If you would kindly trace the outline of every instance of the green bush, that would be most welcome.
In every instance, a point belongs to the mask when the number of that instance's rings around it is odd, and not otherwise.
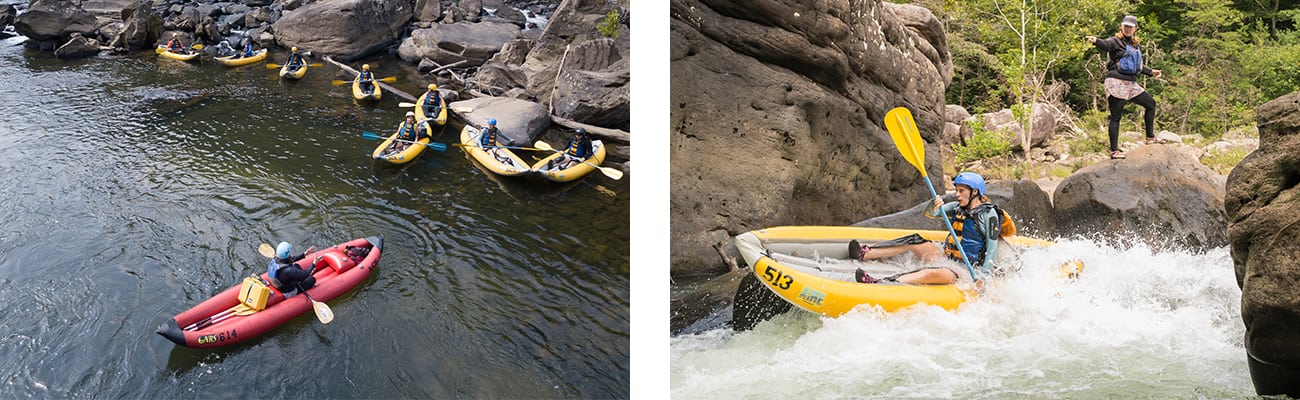
[[[957,163],[963,163],[978,160],[1004,156],[1010,154],[1012,135],[1005,133],[987,131],[981,119],[977,118],[967,123],[974,131],[971,137],[967,138],[965,146],[957,144],[952,145]]]
[[[617,9],[612,9],[607,14],[602,23],[597,26],[598,32],[603,36],[609,38],[617,38],[619,34],[619,28],[618,24],[619,18],[619,13]]]

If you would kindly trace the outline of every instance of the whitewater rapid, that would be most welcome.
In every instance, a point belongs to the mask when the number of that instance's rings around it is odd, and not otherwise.
[[[890,314],[864,307],[839,318],[824,318],[796,308],[743,333],[725,328],[671,339],[671,392],[673,399],[762,398],[1075,398],[1255,398],[1246,363],[1238,288],[1228,250],[1154,252],[1146,246],[1118,247],[1086,240],[1063,240],[1051,248],[1026,250],[1019,258],[1023,266],[988,289],[983,296],[951,312],[925,305]],[[1072,282],[1059,279],[1056,266],[1073,258],[1086,262],[1082,278]]]

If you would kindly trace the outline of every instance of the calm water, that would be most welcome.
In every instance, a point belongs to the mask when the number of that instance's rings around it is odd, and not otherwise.
[[[1119,249],[1086,241],[1067,241],[1047,250],[1032,250],[1023,257],[1024,268],[988,291],[987,295],[951,313],[931,306],[887,314],[865,308],[836,319],[823,318],[807,312],[790,312],[758,325],[754,331],[736,332],[726,328],[672,339],[672,397],[686,399],[751,398],[1158,399],[1222,399],[1255,398],[1243,345],[1244,327],[1240,318],[1240,296],[1226,247],[1203,254],[1184,252],[1154,253],[1143,247]],[[1081,279],[1070,284],[1055,278],[1055,266],[1074,257],[1087,263]]]
[[[308,398],[490,398],[627,397],[629,393],[629,179],[614,182],[597,173],[571,185],[501,179],[486,175],[457,148],[425,154],[404,168],[378,168],[368,157],[378,142],[362,140],[361,131],[391,132],[404,115],[394,95],[373,106],[354,104],[346,87],[332,87],[328,80],[341,78],[332,67],[311,70],[303,82],[283,82],[261,65],[230,70],[210,62],[198,65],[160,59],[151,53],[68,62],[40,57],[8,42],[0,43],[0,102],[4,108],[0,132],[0,219],[0,313],[0,397],[199,398],[303,397]],[[159,323],[265,267],[257,244],[290,240],[299,250],[376,234],[385,236],[384,256],[375,274],[355,290],[331,302],[336,320],[323,326],[309,313],[247,344],[213,351],[180,348],[153,332]],[[426,83],[393,60],[372,60],[381,76],[398,75],[400,88],[413,93]],[[451,126],[439,140],[456,141],[459,126]]]

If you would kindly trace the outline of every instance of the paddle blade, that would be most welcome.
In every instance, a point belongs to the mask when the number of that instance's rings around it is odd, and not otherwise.
[[[383,137],[376,133],[367,131],[363,131],[362,135],[364,139],[369,140],[373,140],[382,139]]]
[[[543,151],[555,151],[553,147],[552,147],[547,143],[543,141],[539,140],[534,143],[534,147],[535,147]]]
[[[894,143],[904,158],[919,171],[923,177],[927,176],[924,164],[924,144],[921,139],[912,115],[906,107],[898,107],[889,111],[885,117],[886,126]]]
[[[273,258],[275,255],[275,250],[269,244],[265,243],[261,243],[258,248],[258,252],[262,255],[268,258]]]
[[[615,180],[620,180],[623,176],[623,172],[613,168],[607,167],[597,167],[601,172],[608,177]]]
[[[267,69],[278,69],[282,67],[280,64],[269,63],[265,65]]]
[[[194,50],[201,50],[205,47],[200,43],[197,43],[193,45],[190,47]]]
[[[334,86],[341,86],[351,81],[335,80],[334,80],[330,83]]]
[[[165,50],[164,47],[160,46],[159,46],[155,48],[155,53],[157,54],[161,54],[166,51]]]
[[[416,106],[416,104],[415,103],[403,102],[399,102],[399,107],[402,108],[411,108]]]
[[[315,68],[319,68],[323,67],[323,64],[321,63],[312,63],[307,65],[310,67]]]
[[[447,144],[436,142],[431,142],[426,146],[436,151],[438,151],[443,152],[447,150]]]
[[[312,305],[316,315],[322,324],[329,324],[334,318],[332,311],[327,304],[311,299]]]
[[[396,81],[398,79],[394,76],[388,76],[390,77],[385,77],[378,80],[380,81],[388,83],[392,83]]]

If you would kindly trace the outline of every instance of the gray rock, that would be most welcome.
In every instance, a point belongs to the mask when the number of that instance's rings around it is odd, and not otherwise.
[[[270,7],[259,7],[261,8],[254,9],[245,14],[244,26],[249,27],[256,27],[270,21],[270,17],[271,11]]]
[[[442,18],[443,12],[441,2],[437,0],[416,0],[414,15],[415,20],[423,22],[435,22]]]
[[[69,41],[54,51],[54,56],[58,58],[68,59],[69,58],[83,58],[93,56],[101,52],[98,43],[94,40],[85,38],[79,34],[73,33]]]
[[[505,22],[511,23],[521,28],[525,27],[526,20],[526,16],[520,11],[510,7],[503,7],[497,9],[495,16]]]
[[[901,104],[910,108],[925,142],[928,175],[942,176],[937,142],[944,122],[944,91],[952,70],[941,22],[922,8],[875,2],[849,3],[826,0],[776,0],[771,2],[672,0],[670,15],[670,150],[671,274],[676,275],[717,269],[720,251],[735,251],[730,238],[750,230],[779,225],[842,225],[904,209],[928,198],[917,171],[900,156],[883,124],[884,113]],[[558,11],[536,47],[562,53],[564,44],[543,42],[557,33],[584,30],[580,34],[597,35],[594,28],[605,14],[595,10],[577,22],[559,23],[567,16]],[[541,53],[535,48],[529,62]]]
[[[0,28],[14,24],[15,17],[17,13],[16,9],[11,4],[0,5]]]
[[[1227,177],[1225,208],[1228,221],[1227,231],[1238,285],[1241,289],[1241,316],[1246,329],[1244,344],[1256,392],[1261,395],[1287,394],[1293,397],[1300,396],[1300,329],[1300,297],[1294,285],[1300,277],[1300,264],[1295,261],[1299,240],[1295,212],[1300,203],[1296,188],[1300,178],[1300,92],[1295,92],[1261,105],[1256,112],[1259,131],[1259,148],[1240,162]]]
[[[1030,128],[1031,130],[1030,147],[1040,147],[1047,143],[1054,135],[1056,131],[1060,126],[1057,121],[1061,118],[1061,112],[1053,106],[1043,103],[1033,105]],[[983,120],[983,126],[986,131],[1008,133],[1011,137],[1009,141],[1014,151],[1022,151],[1023,144],[1022,128],[1015,119],[1011,109],[1004,109],[997,112],[971,116],[966,120],[977,119]],[[963,123],[960,132],[960,137],[963,144],[966,137],[970,138],[975,132],[970,123]]]
[[[540,134],[551,124],[551,120],[544,105],[536,103],[517,99],[494,97],[484,97],[447,104],[451,108],[470,108],[472,112],[460,114],[466,123],[476,126],[484,126],[489,119],[496,119],[498,127],[508,139],[507,144],[530,146],[536,138]]]
[[[252,8],[247,5],[243,4],[233,4],[224,7],[224,13],[228,15],[248,13]]]
[[[226,15],[222,17],[219,23],[232,29],[240,29],[246,26],[245,23],[246,15],[242,13],[238,14]]]
[[[970,117],[971,115],[963,106],[948,104],[950,105],[945,105],[945,122],[953,124],[960,125],[965,119]]]
[[[500,50],[504,44],[518,38],[518,28],[511,24],[499,23],[462,23],[450,25],[439,24],[427,29],[414,30],[398,47],[398,55],[405,61],[414,63],[425,57],[444,65],[464,60],[468,62],[461,66],[479,66]]]
[[[16,17],[13,24],[17,32],[37,42],[54,41],[65,43],[73,33],[79,33],[83,36],[88,36],[93,34],[97,25],[96,19],[93,14],[78,6],[75,2],[67,0],[35,0],[29,6],[27,11]]]
[[[85,0],[80,3],[82,8],[92,13],[108,15],[119,15],[124,10],[130,8],[134,8],[138,0]]]
[[[630,122],[630,71],[625,57],[619,54],[614,39],[601,38],[580,42],[567,59],[555,89],[554,113],[559,116],[581,122],[599,126],[627,130]]]
[[[1222,179],[1181,147],[1165,145],[1141,146],[1129,153],[1127,160],[1107,160],[1081,169],[1060,183],[1052,197],[1059,221],[1070,221],[1070,225],[1060,226],[1062,235],[1096,238],[1117,244],[1144,243],[1156,250],[1185,249],[1200,251],[1227,245],[1226,216],[1223,210],[1224,188]]]
[[[281,47],[295,46],[310,49],[321,54],[334,55],[347,62],[381,50],[402,36],[413,14],[411,4],[405,1],[337,0],[320,0],[287,12],[274,23],[273,29],[278,43]]]

